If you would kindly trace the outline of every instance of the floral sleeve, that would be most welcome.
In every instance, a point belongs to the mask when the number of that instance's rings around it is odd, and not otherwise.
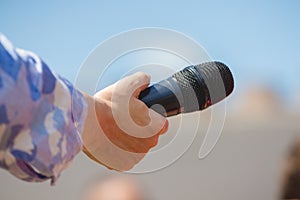
[[[38,182],[51,179],[52,183],[59,177],[62,170],[66,168],[70,162],[81,149],[82,143],[80,134],[82,130],[86,115],[86,103],[82,94],[72,86],[70,82],[51,71],[47,65],[34,53],[15,48],[12,45],[4,36],[0,34],[0,167],[7,170],[16,177],[23,180],[33,182]]]

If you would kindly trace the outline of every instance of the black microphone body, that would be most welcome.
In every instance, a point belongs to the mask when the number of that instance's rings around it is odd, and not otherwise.
[[[186,113],[205,109],[211,105],[220,101],[229,95],[233,91],[234,83],[232,74],[227,66],[220,62],[208,62],[202,64],[189,66],[174,74],[170,77],[155,84],[147,88],[140,93],[139,98],[142,101],[150,108],[164,116],[170,116],[182,113]]]

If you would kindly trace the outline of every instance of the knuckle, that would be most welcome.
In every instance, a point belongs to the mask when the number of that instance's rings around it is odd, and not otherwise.
[[[151,82],[150,81],[150,75],[147,74],[143,72],[137,72],[137,75],[136,73],[138,80],[138,81],[140,84],[145,83]]]
[[[143,79],[147,79],[151,77],[146,73],[144,72],[137,72],[136,75],[141,78]]]

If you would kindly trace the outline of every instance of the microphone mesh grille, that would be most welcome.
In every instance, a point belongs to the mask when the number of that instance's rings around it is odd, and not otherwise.
[[[172,76],[177,82],[180,89],[182,93],[183,99],[183,112],[189,112],[197,110],[203,110],[211,105],[220,101],[230,94],[233,91],[234,85],[233,77],[228,67],[224,64],[220,62],[207,62],[199,65],[191,66],[187,67],[180,71],[176,73]]]

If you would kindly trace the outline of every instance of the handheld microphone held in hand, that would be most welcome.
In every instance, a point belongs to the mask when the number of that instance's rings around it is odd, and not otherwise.
[[[197,65],[189,66],[174,74],[170,77],[155,84],[147,88],[140,93],[139,98],[142,101],[150,108],[164,116],[169,116],[196,111],[203,110],[220,101],[232,93],[234,86],[234,82],[232,74],[227,66],[220,62],[207,62]]]

